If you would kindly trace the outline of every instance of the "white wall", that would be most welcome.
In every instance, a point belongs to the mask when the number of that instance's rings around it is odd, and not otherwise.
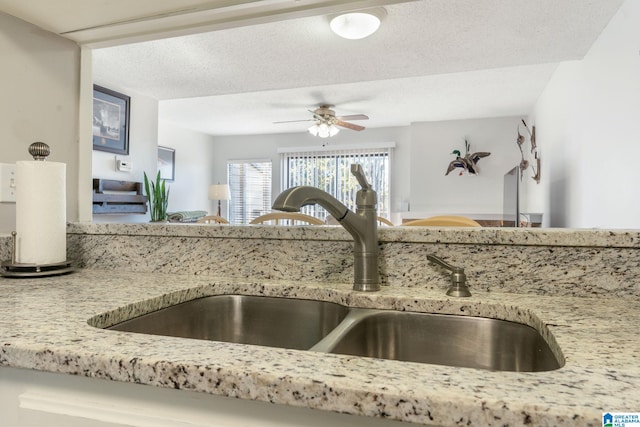
[[[640,67],[637,42],[640,38],[640,2],[627,0],[583,61],[562,63],[530,116],[536,125],[542,158],[542,180],[539,187],[527,181],[527,210],[547,212],[548,225],[570,227],[640,228],[640,198],[637,189],[634,162],[640,153],[636,122],[640,114]],[[0,56],[8,59],[0,68],[0,87],[4,102],[0,104],[0,125],[4,132],[0,144],[0,162],[10,163],[29,158],[25,148],[33,141],[41,140],[50,144],[53,152],[50,160],[67,162],[68,220],[76,221],[78,208],[78,111],[79,49],[74,43],[0,12]],[[408,128],[371,129],[361,133],[344,131],[330,143],[345,144],[357,141],[395,141],[398,145],[392,197],[395,207],[401,202],[410,202],[413,210],[447,209],[462,212],[473,198],[473,211],[500,212],[494,173],[501,176],[508,166],[520,158],[513,141],[514,126],[506,126],[504,139],[485,139],[484,132],[472,133],[453,121],[454,128],[447,129],[438,124],[415,124]],[[273,148],[319,143],[306,134],[291,134],[254,137],[215,137],[215,152],[211,155],[211,182],[226,181],[226,158],[267,157],[274,159],[274,176],[279,177],[279,161]],[[132,128],[141,124],[147,129],[131,138],[134,173],[125,175],[115,172],[109,153],[94,154],[94,177],[141,180],[142,170],[156,171],[154,151],[158,140],[155,99],[137,102],[134,95],[132,111],[147,105],[142,119],[132,120]],[[443,177],[450,150],[462,147],[464,136],[468,136],[473,149],[492,151],[492,155],[480,162],[481,176]],[[0,232],[8,232],[15,227],[15,204],[0,203]],[[201,203],[186,199],[175,199],[197,209]],[[443,144],[437,150],[428,148],[437,143]],[[249,149],[249,141],[259,141]],[[505,164],[496,161],[504,155]]]
[[[66,163],[67,177],[67,220],[76,221],[78,217],[78,109],[80,49],[76,44],[25,22],[0,12],[0,56],[2,60],[0,68],[0,127],[2,134],[0,141],[0,163],[14,163],[19,160],[32,160],[26,149],[32,142],[43,141],[51,147],[52,153],[48,160]],[[0,233],[6,233],[15,229],[15,203],[0,203]]]
[[[214,173],[214,159],[216,158],[214,140],[212,136],[174,126],[166,123],[160,123],[158,145],[175,149],[175,181],[166,183],[170,186],[168,211],[204,210],[212,214],[217,213],[217,202],[208,200],[208,186],[213,184],[226,182],[226,178],[217,178],[218,174]]]
[[[397,202],[405,197],[409,198],[409,181],[408,168],[402,166],[408,164],[411,145],[409,135],[409,127],[393,127],[395,128],[369,129],[363,132],[344,130],[334,137],[325,140],[311,135],[307,132],[296,133],[244,136],[216,136],[214,154],[212,158],[213,168],[213,177],[215,181],[226,182],[226,164],[228,160],[265,159],[271,160],[273,167],[272,197],[274,200],[281,190],[280,185],[280,178],[281,174],[279,148],[292,147],[305,147],[322,149],[322,143],[329,143],[328,147],[334,149],[344,145],[395,142],[397,147],[394,154],[392,187],[392,209],[397,209]]]
[[[503,177],[505,173],[520,162],[520,153],[516,142],[519,117],[463,120],[412,124],[411,129],[412,148],[409,162],[411,187],[411,211],[416,212],[421,216],[444,214],[498,214],[502,213]],[[456,149],[465,154],[465,137],[470,142],[470,152],[488,151],[492,154],[478,161],[480,172],[476,175],[467,174],[459,175],[460,168],[445,176],[448,165],[455,157],[451,152]]]
[[[130,181],[143,182],[143,173],[152,178],[156,176],[157,170],[158,122],[158,100],[140,94],[130,89],[113,86],[107,82],[95,81],[99,85],[116,91],[131,97],[130,104],[130,121],[129,152],[128,156],[94,150],[92,154],[93,178],[97,178]],[[150,218],[149,213],[145,215],[138,214],[126,215],[98,214],[93,216],[93,222],[148,222]],[[132,165],[132,170],[128,172],[116,171],[116,158],[129,161]]]
[[[528,186],[525,195],[529,196],[526,204],[540,206],[540,210],[548,214],[543,219],[543,226],[560,227],[568,227],[571,222],[572,208],[581,196],[580,192],[572,190],[578,180],[579,170],[579,162],[568,161],[573,150],[576,160],[580,151],[578,137],[572,130],[580,126],[575,124],[577,117],[576,100],[579,96],[578,86],[572,83],[579,74],[582,66],[580,61],[561,63],[538,102],[531,122],[536,124],[536,133],[541,155],[541,186],[533,191]]]
[[[567,63],[561,65],[535,107],[534,116],[543,149],[543,160],[548,159],[542,170],[548,175],[546,201],[552,217],[551,226],[578,228],[640,228],[640,196],[635,159],[640,158],[640,139],[637,134],[640,114],[640,60],[639,55],[640,25],[640,1],[627,0],[597,40],[583,61]]]
[[[280,192],[280,160],[277,149],[287,147],[307,147],[320,149],[322,143],[327,142],[331,148],[358,143],[396,142],[396,148],[393,159],[391,188],[392,210],[397,213],[404,203],[409,203],[411,210],[421,213],[485,213],[500,214],[502,210],[502,182],[504,173],[521,161],[516,141],[519,117],[419,123],[404,127],[369,129],[360,133],[345,130],[333,138],[323,140],[305,133],[250,136],[215,137],[214,166],[214,180],[226,182],[226,161],[242,159],[271,159],[273,166],[273,198]],[[472,151],[488,151],[492,154],[479,162],[481,174],[477,176],[458,176],[457,172],[444,176],[449,162],[455,158],[450,154],[455,148],[464,153],[464,137],[469,139]],[[398,216],[392,219],[400,223]]]
[[[633,163],[640,153],[636,125],[640,110],[640,67],[637,42],[640,38],[640,2],[627,0],[583,60],[561,64],[533,109],[527,121],[536,125],[542,172],[540,185],[531,179],[532,171],[527,171],[522,184],[524,212],[544,212],[543,226],[587,228],[640,228],[640,195],[636,189]],[[392,185],[392,208],[397,211],[403,203],[410,203],[411,210],[422,215],[442,213],[500,213],[502,209],[502,175],[521,160],[515,141],[518,117],[431,123],[417,123],[406,127],[371,129],[361,133],[344,131],[327,142],[336,146],[362,142],[397,142]],[[196,161],[202,160],[192,151],[203,152],[210,160],[209,176],[211,183],[226,182],[226,162],[231,159],[271,159],[274,166],[274,197],[279,191],[280,164],[276,149],[288,146],[319,146],[322,141],[306,133],[251,136],[213,137],[213,152],[208,151],[208,137],[193,135],[180,140],[183,148],[174,143],[171,131],[166,131],[170,138],[160,135],[163,145],[177,148],[177,167],[181,169],[181,157]],[[469,138],[473,150],[491,151],[491,156],[480,160],[480,176],[443,176],[453,149],[464,150],[464,137]],[[185,172],[189,183],[185,188],[181,182],[174,183],[177,195],[169,209],[200,209],[206,202],[212,211],[214,206],[195,188],[198,177],[206,176],[206,165]]]

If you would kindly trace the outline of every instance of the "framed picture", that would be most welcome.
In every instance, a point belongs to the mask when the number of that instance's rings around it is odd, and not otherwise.
[[[94,84],[93,97],[93,149],[96,150],[127,155],[129,154],[129,145],[130,97],[106,88]]]
[[[164,147],[158,146],[158,169],[160,172],[160,178],[169,181],[174,181],[175,177],[175,149]]]

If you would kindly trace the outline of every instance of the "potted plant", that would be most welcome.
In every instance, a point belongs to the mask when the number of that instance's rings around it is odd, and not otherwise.
[[[155,183],[151,180],[150,184],[145,171],[144,176],[144,180],[145,190],[147,195],[151,218],[151,222],[162,222],[167,220],[167,211],[169,192],[170,188],[165,185],[165,181],[161,179],[160,171],[158,171]]]

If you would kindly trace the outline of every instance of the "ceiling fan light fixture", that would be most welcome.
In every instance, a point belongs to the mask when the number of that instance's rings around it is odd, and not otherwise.
[[[327,123],[323,122],[318,127],[318,136],[321,138],[326,138],[330,136],[329,125],[328,127]]]
[[[309,127],[308,130],[311,135],[316,136],[323,138],[332,137],[338,134],[340,130],[338,127],[333,124],[329,124],[325,122],[318,122]]]
[[[381,18],[386,12],[382,7],[379,12],[378,9],[370,11],[355,12],[345,13],[331,18],[330,23],[330,27],[334,33],[344,38],[354,40],[362,39],[371,35],[377,31],[380,26]]]
[[[319,134],[319,123],[315,123],[308,128],[309,133],[314,136],[318,136]]]

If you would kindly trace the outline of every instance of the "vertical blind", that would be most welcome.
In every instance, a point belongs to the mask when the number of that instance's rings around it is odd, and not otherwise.
[[[265,160],[239,160],[228,162],[227,167],[228,182],[230,187],[231,197],[229,205],[229,222],[232,224],[247,224],[259,216],[267,213],[271,211],[272,165],[271,161]]]
[[[343,203],[350,209],[355,211],[356,194],[360,187],[357,181],[350,171],[350,164],[359,163],[362,167],[369,182],[378,195],[378,214],[389,219],[390,211],[390,159],[392,147],[382,148],[354,148],[348,149],[299,152],[281,152],[283,189],[300,185],[306,185],[319,188],[327,192]],[[316,204],[303,207],[302,213],[324,219],[328,213],[320,206]]]

